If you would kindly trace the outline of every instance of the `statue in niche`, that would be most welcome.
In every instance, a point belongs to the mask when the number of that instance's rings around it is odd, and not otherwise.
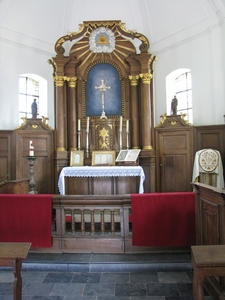
[[[37,106],[36,99],[34,99],[32,105],[31,103],[31,108],[32,118],[37,118]]]
[[[175,95],[171,102],[171,115],[177,115],[177,111],[178,101],[176,97],[176,95]]]

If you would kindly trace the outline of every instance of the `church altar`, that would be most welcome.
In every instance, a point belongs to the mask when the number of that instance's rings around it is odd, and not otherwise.
[[[64,167],[61,172],[59,177],[58,184],[59,190],[61,195],[65,195],[65,177],[132,177],[137,176],[135,177],[140,177],[139,189],[139,193],[144,193],[144,190],[143,183],[145,179],[145,175],[143,170],[141,166],[112,166],[108,167],[104,166],[83,166],[81,167]]]

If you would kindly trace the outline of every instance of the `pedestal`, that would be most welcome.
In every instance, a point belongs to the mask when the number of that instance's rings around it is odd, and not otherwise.
[[[33,165],[34,167],[34,162],[36,159],[36,157],[34,156],[26,156],[27,161],[28,159],[28,164],[30,168],[29,174],[30,172],[30,178],[29,185],[30,189],[29,194],[35,194],[38,192],[34,190],[34,188],[36,184],[34,178],[34,170]]]

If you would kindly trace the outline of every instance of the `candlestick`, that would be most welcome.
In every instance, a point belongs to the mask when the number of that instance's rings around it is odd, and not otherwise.
[[[87,117],[87,128],[86,132],[89,133],[89,117]]]
[[[119,131],[122,132],[122,124],[123,118],[124,117],[120,116],[120,124]]]
[[[122,148],[122,131],[120,131],[119,134],[119,147],[121,151]]]
[[[79,129],[78,134],[78,150],[81,150],[81,132]]]
[[[29,156],[34,156],[34,148],[33,141],[30,141],[29,148]]]
[[[28,159],[28,164],[30,168],[29,174],[30,172],[30,178],[29,185],[30,189],[29,194],[35,194],[38,192],[34,190],[34,188],[36,184],[34,178],[34,162],[36,159],[36,157],[34,156],[26,156],[27,161]]]
[[[129,148],[129,131],[127,131],[126,134],[126,143],[127,145],[126,146],[128,150]]]
[[[78,119],[78,131],[82,130],[81,129],[81,121],[82,120]]]
[[[89,155],[89,132],[86,132],[86,156],[88,159]]]
[[[126,132],[129,132],[129,120],[127,120],[126,123]]]

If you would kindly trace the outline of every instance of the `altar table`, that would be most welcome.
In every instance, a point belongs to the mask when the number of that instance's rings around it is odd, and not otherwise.
[[[65,195],[65,177],[123,177],[138,176],[140,177],[139,192],[139,193],[143,193],[144,191],[143,183],[145,179],[145,175],[143,170],[141,166],[112,166],[108,167],[104,166],[84,166],[80,167],[64,167],[61,172],[59,177],[58,184],[59,190],[61,195]]]
[[[0,266],[9,266],[13,267],[13,271],[15,279],[14,278],[13,291],[13,299],[16,300],[21,300],[22,298],[22,282],[21,273],[22,261],[26,258],[31,245],[31,243],[0,243]]]

